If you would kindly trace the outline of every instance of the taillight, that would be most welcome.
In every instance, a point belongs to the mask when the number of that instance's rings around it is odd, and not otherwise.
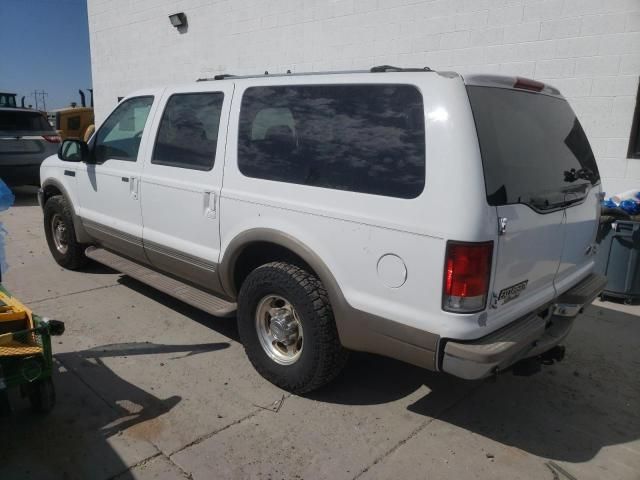
[[[493,242],[475,243],[466,243],[449,241],[447,245],[444,276],[443,295],[443,310],[459,313],[470,313],[480,311],[485,308],[489,287],[493,247]]]
[[[60,143],[61,141],[61,137],[58,135],[43,135],[44,140],[45,140],[50,143]]]
[[[513,88],[521,89],[538,92],[542,91],[545,87],[544,83],[529,79],[518,77],[517,78]]]

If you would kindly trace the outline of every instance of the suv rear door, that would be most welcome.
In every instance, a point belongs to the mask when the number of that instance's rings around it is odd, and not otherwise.
[[[588,273],[593,260],[585,253],[595,234],[597,196],[589,192],[599,181],[597,166],[585,134],[569,105],[556,91],[537,82],[502,78],[480,82],[467,81],[467,88],[475,120],[482,157],[488,203],[495,207],[499,223],[503,222],[503,231],[498,240],[493,288],[493,306],[500,307],[507,304],[530,308],[551,300],[573,283],[574,279]]]
[[[225,154],[227,126],[233,90],[233,82],[203,82],[198,84],[165,91],[159,113],[152,124],[153,146],[146,156],[141,188],[142,212],[144,221],[143,238],[145,253],[150,262],[156,267],[209,290],[220,290],[217,270],[220,251],[220,195]]]

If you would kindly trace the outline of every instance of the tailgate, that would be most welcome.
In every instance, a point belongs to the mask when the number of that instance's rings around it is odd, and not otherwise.
[[[547,215],[541,215],[524,205],[506,205],[497,207],[498,217],[507,219],[505,233],[498,238],[496,264],[493,285],[493,306],[504,305],[516,300],[522,301],[529,298],[536,304],[541,304],[552,300],[556,294],[554,280],[559,267],[563,249],[564,231],[562,211],[553,212]]]
[[[0,136],[0,154],[12,155],[35,154],[44,152],[45,149],[43,144],[44,140],[42,136],[38,137],[31,136],[17,137]]]
[[[593,268],[595,264],[597,226],[600,209],[600,188],[593,188],[581,202],[566,208],[565,213],[565,236],[560,264],[555,280],[555,286],[558,294],[562,294],[587,275]]]
[[[498,81],[482,84],[466,83],[474,116],[482,158],[488,203],[496,208],[496,214],[503,227],[497,243],[492,305],[498,308],[507,304],[516,309],[519,303],[528,308],[548,302],[588,273],[593,265],[590,245],[594,241],[597,216],[598,192],[599,175],[593,154],[580,124],[569,105],[556,91],[537,82],[498,77]]]
[[[56,133],[48,123],[44,114],[38,111],[18,109],[0,109],[0,163],[4,165],[27,165],[40,163],[45,157],[56,153],[59,140]]]

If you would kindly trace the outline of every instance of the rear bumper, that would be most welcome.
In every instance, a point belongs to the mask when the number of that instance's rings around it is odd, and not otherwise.
[[[555,300],[556,301],[542,312],[534,312],[521,318],[505,327],[477,340],[461,342],[453,340],[443,341],[444,345],[441,370],[456,376],[467,379],[479,379],[506,369],[519,360],[539,356],[562,342],[569,332],[576,316],[602,292],[606,284],[606,278],[598,274],[592,274]]]

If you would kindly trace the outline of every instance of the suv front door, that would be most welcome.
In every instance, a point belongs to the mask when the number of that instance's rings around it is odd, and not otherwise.
[[[227,123],[233,90],[233,84],[217,84],[214,89],[209,83],[167,91],[163,99],[162,115],[157,115],[151,131],[157,132],[153,147],[146,156],[141,188],[144,223],[143,239],[146,256],[155,267],[196,285],[215,292],[221,290],[217,270],[220,251],[219,216],[219,203],[224,163]]]
[[[139,190],[139,181],[143,162],[139,161],[141,145],[145,145],[145,139],[149,129],[144,129],[154,101],[153,94],[125,99],[104,122],[93,137],[90,146],[90,162],[79,164],[77,172],[77,182],[79,205],[78,213],[87,232],[100,244],[135,260],[144,260],[144,253],[142,245],[142,221]]]

